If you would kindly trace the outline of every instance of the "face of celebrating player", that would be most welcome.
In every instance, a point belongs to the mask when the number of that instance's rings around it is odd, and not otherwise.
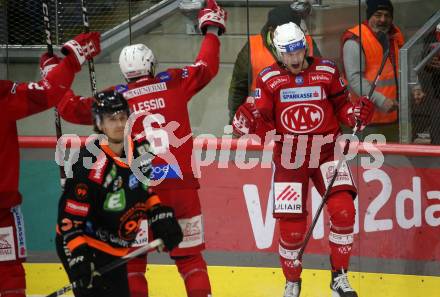
[[[292,74],[296,75],[300,73],[301,71],[307,67],[307,63],[305,59],[306,51],[305,49],[302,49],[291,52],[281,53],[281,61]]]
[[[127,112],[119,112],[115,114],[102,114],[102,120],[100,125],[100,129],[108,138],[109,142],[114,143],[122,143],[124,140],[124,131],[128,118]]]

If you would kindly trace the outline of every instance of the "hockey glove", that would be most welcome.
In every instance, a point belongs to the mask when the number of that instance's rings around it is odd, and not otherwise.
[[[76,58],[77,69],[80,69],[81,65],[87,60],[91,59],[99,54],[101,50],[100,45],[100,33],[96,32],[92,32],[88,33],[83,33],[78,35],[73,39],[65,43],[60,51],[65,55],[72,56]]]
[[[353,108],[353,112],[356,124],[357,123],[359,123],[359,131],[361,131],[371,122],[375,109],[375,107],[373,103],[366,96],[362,96],[354,105]]]
[[[255,102],[251,102],[253,98],[252,97],[248,97],[245,103],[244,103],[239,107],[234,116],[232,123],[233,128],[233,132],[235,136],[241,136],[247,134],[254,134],[256,130],[257,124],[257,120],[261,118],[261,116],[254,103]]]
[[[265,137],[267,132],[275,128],[269,120],[265,119],[256,107],[255,103],[255,99],[252,97],[248,97],[245,102],[238,108],[232,122],[233,130],[233,134],[238,137],[247,134],[255,134],[261,138]]]
[[[91,289],[95,286],[102,285],[101,276],[97,270],[93,261],[93,257],[92,253],[86,244],[85,244],[78,247],[72,252],[72,256],[68,262],[70,270],[71,281],[77,284],[76,289],[84,292]]]
[[[172,208],[162,205],[158,205],[149,210],[148,217],[149,224],[153,233],[154,238],[158,239],[162,239],[166,248],[170,251],[177,246],[183,239],[183,234],[181,228],[176,219]]]
[[[218,28],[218,36],[222,35],[226,31],[225,24],[227,17],[227,13],[220,7],[218,5],[215,0],[206,0],[206,7],[200,10],[198,15],[199,23],[199,28],[204,36],[207,31],[208,26],[213,26]]]
[[[44,53],[40,58],[39,69],[40,67],[40,72],[42,79],[45,79],[47,75],[61,60],[58,56],[54,54],[51,57],[48,53]]]

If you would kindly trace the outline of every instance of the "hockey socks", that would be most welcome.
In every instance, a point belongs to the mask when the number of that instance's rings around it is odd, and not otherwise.
[[[187,256],[183,257],[174,257],[177,268],[182,277],[184,281],[188,297],[211,297],[211,289],[206,263],[203,258],[200,253],[196,255]]]
[[[279,249],[280,261],[283,273],[287,281],[292,282],[299,281],[302,270],[302,266],[295,266],[293,265],[298,255],[299,250],[303,242],[303,238],[306,230],[306,218],[298,218],[296,219],[279,219],[280,236],[279,245]]]
[[[141,256],[136,258],[128,262],[127,267],[129,287],[130,293],[130,297],[148,297],[148,284],[145,276],[146,268],[146,255]]]
[[[349,262],[353,241],[353,229],[355,218],[355,210],[352,196],[348,192],[343,191],[332,194],[327,205],[328,212],[330,216],[331,226],[329,236],[329,244],[331,252],[331,261],[332,269],[335,270],[348,269]]]

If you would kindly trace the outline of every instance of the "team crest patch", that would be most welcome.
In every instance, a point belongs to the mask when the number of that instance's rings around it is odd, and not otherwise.
[[[283,110],[280,117],[282,126],[287,130],[294,133],[306,133],[314,131],[320,127],[324,120],[324,113],[323,109],[319,106],[314,104],[304,103],[299,103],[291,106]]]

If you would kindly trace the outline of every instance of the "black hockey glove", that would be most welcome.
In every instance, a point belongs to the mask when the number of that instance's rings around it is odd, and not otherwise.
[[[181,228],[176,219],[172,208],[167,206],[158,205],[149,210],[148,217],[149,224],[152,230],[154,238],[158,239],[158,238],[162,239],[166,248],[170,251],[175,247],[181,242],[183,238],[183,234]]]
[[[102,285],[101,276],[97,270],[93,261],[93,256],[90,250],[86,245],[82,245],[74,250],[68,264],[69,264],[70,270],[71,281],[76,283],[76,289],[83,292],[91,289],[94,287]]]

